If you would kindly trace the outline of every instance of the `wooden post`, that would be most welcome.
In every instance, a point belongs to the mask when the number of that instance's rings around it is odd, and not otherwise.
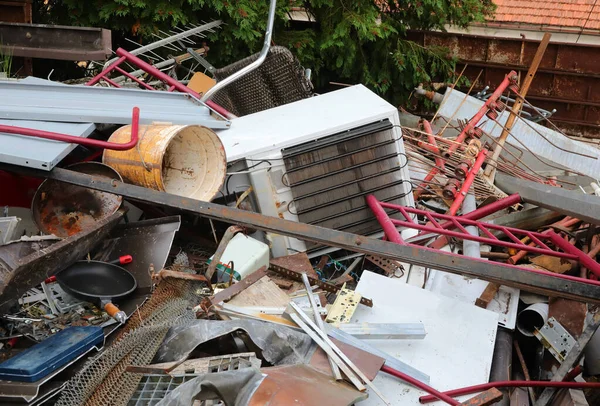
[[[496,163],[511,130],[523,104],[523,99],[521,98],[516,98],[510,113],[500,137],[486,168],[484,175],[493,185],[496,171]],[[539,45],[531,65],[527,74],[520,87],[520,94],[524,99],[540,64],[551,37],[551,33],[545,33],[543,38]]]

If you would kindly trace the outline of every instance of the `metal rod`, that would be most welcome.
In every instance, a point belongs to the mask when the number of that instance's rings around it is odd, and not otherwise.
[[[239,79],[260,66],[266,58],[270,48],[272,34],[276,8],[276,0],[271,0],[268,15],[267,28],[262,49],[258,57],[255,61],[236,72],[224,79],[220,81],[206,92],[201,99],[202,102],[206,102],[219,91],[233,82]]]
[[[456,401],[446,394],[442,393],[427,385],[409,376],[386,365],[381,367],[381,371],[387,373],[400,379],[428,393],[430,393],[434,400],[440,400],[450,405],[456,406],[460,406],[460,402]]]
[[[151,202],[154,206],[168,207],[208,218],[244,226],[325,245],[413,264],[452,273],[470,276],[546,295],[563,297],[590,303],[600,303],[600,282],[542,270],[525,268],[487,261],[474,259],[412,244],[407,246],[345,232],[268,216],[256,213],[175,195],[100,177],[88,175],[61,168],[55,168],[49,172],[14,165],[0,164],[1,169],[29,176],[51,179],[119,195],[134,201]]]
[[[479,170],[486,159],[487,151],[486,149],[482,149],[479,153],[475,162],[469,171],[467,176],[451,207],[447,212],[454,216],[462,204]]]
[[[552,230],[549,230],[548,235],[554,244],[565,252],[575,255],[579,261],[581,265],[585,267],[595,275],[600,278],[600,264],[592,258],[578,249],[573,245],[561,238],[557,233]]]
[[[92,139],[65,134],[7,125],[0,125],[0,132],[40,138],[92,147],[96,148],[120,151],[130,150],[138,144],[139,122],[140,111],[138,107],[134,107],[132,111],[132,119],[130,141],[122,144]]]
[[[324,332],[324,324],[315,301],[312,290],[310,282],[306,273],[302,273],[302,279],[306,289],[309,302],[311,307],[313,311],[315,322],[320,329]],[[330,365],[334,378],[338,381],[343,379],[340,372],[339,368],[334,361],[333,358],[328,356],[328,358]]]

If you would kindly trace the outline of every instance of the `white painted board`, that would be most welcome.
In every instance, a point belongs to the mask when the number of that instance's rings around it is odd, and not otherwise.
[[[498,317],[496,313],[453,299],[439,295],[375,273],[364,271],[356,290],[373,300],[373,307],[359,306],[352,318],[352,322],[392,323],[419,322],[424,324],[427,335],[423,340],[366,340],[372,345],[392,355],[429,375],[431,379],[430,385],[439,390],[446,390],[488,382],[497,328]],[[376,377],[374,384],[392,404],[405,406],[420,405],[418,398],[426,393],[403,383],[398,379],[381,372]],[[375,394],[369,392],[369,398],[357,405],[367,406],[384,404]],[[471,396],[467,396],[459,399],[466,399]]]

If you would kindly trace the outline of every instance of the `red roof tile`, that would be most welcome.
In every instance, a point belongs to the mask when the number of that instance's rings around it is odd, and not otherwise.
[[[544,1],[524,0],[493,0],[497,6],[495,15],[487,21],[489,22],[523,24],[547,25],[564,27],[583,28],[590,30],[596,30],[600,29],[600,1],[592,0],[548,0]]]

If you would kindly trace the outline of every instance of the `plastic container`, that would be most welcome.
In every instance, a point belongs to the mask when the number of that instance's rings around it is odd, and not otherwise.
[[[216,196],[223,184],[226,175],[227,165],[224,147],[217,135],[211,129],[194,125],[187,126],[175,125],[154,124],[140,126],[139,131],[140,136],[137,147],[126,151],[105,150],[103,154],[103,162],[116,170],[126,182],[156,190],[204,201],[209,201]],[[109,139],[110,142],[121,143],[127,142],[130,138],[131,126],[124,126],[113,133]]]
[[[262,267],[269,265],[269,247],[262,242],[238,232],[232,239],[227,246],[221,258],[221,262],[217,266],[218,282],[224,282],[229,280],[232,270],[228,265],[233,260],[233,277],[238,281]],[[209,263],[212,261],[212,257],[206,262]]]

